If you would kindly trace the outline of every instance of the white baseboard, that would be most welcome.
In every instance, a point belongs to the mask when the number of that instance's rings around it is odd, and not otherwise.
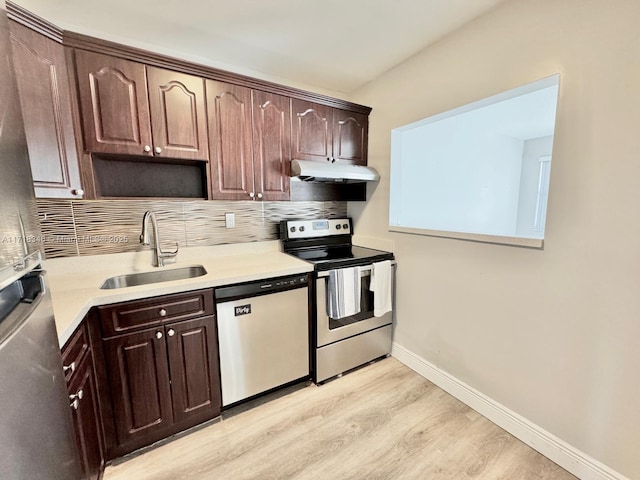
[[[629,480],[628,478],[614,471],[583,452],[531,422],[422,358],[398,344],[394,342],[392,349],[392,356],[422,376],[458,399],[508,432],[582,480]]]

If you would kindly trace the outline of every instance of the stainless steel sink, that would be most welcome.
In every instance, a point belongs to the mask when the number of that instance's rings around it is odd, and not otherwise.
[[[181,268],[120,275],[108,278],[100,287],[100,289],[113,289],[157,283],[162,282],[186,279],[199,277],[207,274],[206,269],[201,265],[195,265]]]

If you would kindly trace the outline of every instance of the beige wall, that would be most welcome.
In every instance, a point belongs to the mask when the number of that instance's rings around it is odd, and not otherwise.
[[[636,0],[512,0],[456,32],[351,95],[351,101],[373,106],[370,127],[370,164],[380,169],[383,179],[366,205],[353,203],[348,206],[360,235],[393,239],[399,264],[396,342],[627,477],[640,478],[640,262],[640,3]],[[544,251],[387,232],[390,129],[558,72],[562,75],[551,181],[545,246]]]

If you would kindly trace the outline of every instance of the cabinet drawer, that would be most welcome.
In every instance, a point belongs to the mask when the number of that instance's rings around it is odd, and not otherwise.
[[[89,341],[84,321],[72,335],[62,349],[62,360],[66,382],[69,382],[73,376],[73,374],[78,368],[81,362],[89,350]]]
[[[144,328],[152,327],[171,321],[182,320],[214,314],[213,289],[207,289],[185,293],[164,296],[100,307],[99,310],[103,333],[105,337],[117,335]]]

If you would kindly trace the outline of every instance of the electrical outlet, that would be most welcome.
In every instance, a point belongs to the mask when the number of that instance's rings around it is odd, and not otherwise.
[[[226,228],[235,228],[235,214],[233,213],[225,213],[225,224]]]

